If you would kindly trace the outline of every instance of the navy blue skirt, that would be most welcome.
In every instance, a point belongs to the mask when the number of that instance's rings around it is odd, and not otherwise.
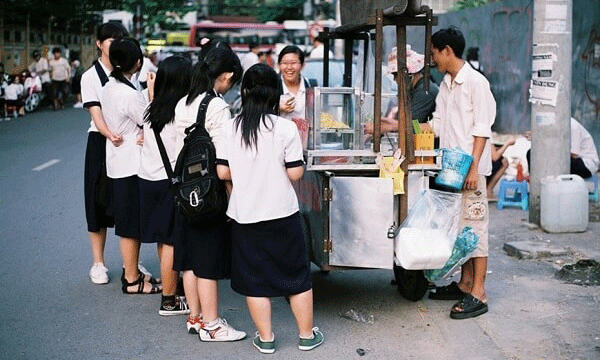
[[[231,242],[230,231],[231,225],[226,216],[207,223],[191,223],[186,220],[179,210],[175,210],[174,243],[174,255],[173,270],[180,271],[186,271],[190,270],[199,278],[215,280],[229,278],[231,271]]]
[[[110,182],[106,174],[106,156],[105,152],[106,146],[106,138],[98,132],[93,131],[88,133],[88,137],[85,156],[84,175],[84,192],[86,216],[87,224],[89,232],[98,232],[100,229],[114,226],[114,221],[110,213],[109,208],[111,195]]]
[[[139,178],[140,204],[140,242],[145,243],[157,243],[173,245],[173,235],[175,208],[174,194],[169,187],[170,180],[151,181]]]
[[[117,236],[135,239],[140,239],[140,209],[139,184],[137,174],[129,177],[123,178],[111,179],[113,200],[112,203],[113,214],[115,223],[115,233]]]
[[[254,297],[272,297],[292,295],[301,293],[310,290],[312,286],[310,267],[302,226],[302,220],[299,212],[284,218],[250,224],[240,224],[234,221],[232,223],[232,263],[231,286],[233,290],[242,295]]]

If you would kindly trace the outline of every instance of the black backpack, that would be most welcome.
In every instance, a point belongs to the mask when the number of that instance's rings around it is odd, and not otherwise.
[[[205,95],[199,107],[196,123],[185,130],[184,144],[178,156],[174,170],[172,170],[160,135],[155,128],[154,131],[163,162],[171,183],[175,198],[177,208],[189,222],[204,222],[224,217],[228,203],[224,183],[218,178],[216,170],[216,151],[210,136],[205,128],[205,117],[209,102],[216,96],[212,90]]]

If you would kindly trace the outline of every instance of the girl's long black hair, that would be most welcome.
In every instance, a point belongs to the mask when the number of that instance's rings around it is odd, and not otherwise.
[[[199,95],[213,89],[215,80],[218,77],[223,73],[232,72],[233,75],[230,81],[234,84],[238,82],[242,75],[243,71],[239,58],[229,47],[221,45],[221,46],[210,49],[204,58],[201,57],[192,70],[192,78],[187,100],[185,105],[190,105]]]
[[[279,77],[272,68],[265,64],[255,64],[246,71],[243,78],[241,87],[242,105],[242,110],[235,120],[236,129],[241,129],[242,138],[242,142],[247,148],[256,147],[257,143],[257,136],[261,122],[268,128],[271,124],[267,124],[267,115],[270,114],[278,115],[278,110],[280,93],[279,86]]]
[[[150,104],[145,114],[145,121],[150,123],[151,128],[161,132],[165,125],[173,121],[174,119],[175,108],[179,100],[187,94],[190,86],[191,60],[179,55],[175,55],[167,58],[159,64],[154,85],[154,99]]]
[[[138,41],[133,38],[118,38],[113,41],[109,50],[109,58],[113,68],[111,75],[113,77],[119,81],[126,84],[130,83],[124,75],[126,73],[130,73],[143,59],[143,55]]]

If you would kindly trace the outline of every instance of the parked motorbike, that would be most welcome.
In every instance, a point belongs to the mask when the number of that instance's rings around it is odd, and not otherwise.
[[[27,77],[24,83],[24,91],[26,95],[24,109],[28,112],[32,112],[36,110],[39,106],[42,101],[46,96],[42,90],[42,85],[41,78],[34,73],[33,73],[28,77]]]

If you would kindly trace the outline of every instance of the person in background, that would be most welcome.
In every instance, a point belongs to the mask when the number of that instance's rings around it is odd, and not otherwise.
[[[42,90],[46,98],[50,99],[51,95],[51,82],[49,68],[48,60],[41,56],[40,50],[34,50],[32,53],[32,57],[34,61],[29,67],[30,73],[35,74],[41,78],[42,84]]]
[[[281,95],[279,105],[280,116],[289,119],[299,118],[306,119],[305,109],[306,89],[310,87],[309,82],[301,76],[301,72],[304,66],[305,57],[303,51],[298,47],[294,45],[288,45],[281,50],[278,59],[278,64],[280,72],[280,82],[279,87]]]
[[[265,64],[256,64],[245,73],[241,88],[243,106],[241,114],[223,128],[223,139],[217,148],[217,171],[220,179],[232,181],[233,185],[227,214],[232,220],[232,267],[231,286],[234,291],[245,296],[249,311],[257,330],[253,345],[262,353],[273,353],[275,349],[275,336],[272,330],[271,311],[271,297],[287,296],[299,331],[299,350],[311,350],[323,343],[324,337],[317,327],[313,327],[313,294],[310,268],[296,193],[291,182],[299,180],[303,173],[303,152],[300,137],[296,126],[291,120],[276,116],[279,99],[279,79],[274,70]]]
[[[313,40],[313,48],[310,52],[309,56],[307,56],[311,59],[323,59],[324,57],[325,46],[324,45],[325,41],[327,41],[325,37],[322,35],[317,35]],[[329,59],[333,58],[333,54],[330,49],[329,54]]]
[[[600,162],[594,141],[590,133],[575,119],[571,117],[570,122],[571,137],[570,142],[570,152],[571,156],[570,163],[570,174],[578,175],[584,179],[589,178],[598,172]],[[531,164],[530,157],[531,149],[527,151],[526,156],[531,172]],[[531,140],[531,131],[527,131],[524,135],[528,140]]]
[[[472,47],[467,50],[466,59],[466,60],[473,68],[474,69],[483,74],[483,68],[480,63],[479,60],[479,48],[477,47]]]
[[[159,315],[167,315],[190,314],[186,300],[176,295],[178,279],[178,272],[173,270],[174,238],[173,230],[176,207],[173,193],[170,188],[171,183],[162,158],[155,132],[158,132],[164,146],[165,152],[170,162],[171,170],[175,168],[177,157],[175,150],[175,144],[177,136],[174,120],[174,113],[177,102],[187,94],[190,85],[191,61],[181,56],[171,56],[162,61],[158,68],[154,85],[154,97],[145,114],[145,121],[143,126],[144,138],[138,173],[140,196],[140,242],[145,243],[156,243],[158,255],[160,261],[161,277],[163,286],[161,304],[159,310]],[[153,73],[147,75],[152,77]]]
[[[24,87],[20,79],[20,75],[15,75],[11,77],[13,82],[4,89],[5,107],[5,113],[9,115],[8,109],[11,108],[13,109],[13,117],[16,118],[20,115],[23,116],[24,114],[24,106],[23,97]],[[6,120],[9,120],[8,116],[7,116]]]
[[[183,271],[184,288],[190,311],[186,326],[189,333],[198,333],[199,340],[211,342],[242,340],[247,333],[237,330],[219,315],[218,302],[218,280],[230,277],[231,268],[230,226],[225,214],[212,221],[193,223],[184,218],[181,212],[176,212],[175,223],[174,270]],[[205,116],[205,127],[216,149],[222,144],[221,128],[231,121],[230,107],[221,96],[228,92],[242,76],[242,68],[239,58],[230,48],[228,44],[218,41],[204,45],[199,61],[192,69],[192,78],[189,93],[176,104],[174,116],[177,135],[174,153],[180,153],[186,136],[185,130],[196,123],[199,107],[202,101],[209,92],[215,96],[208,104]]]
[[[409,96],[411,108],[412,119],[416,119],[421,123],[427,122],[431,117],[435,109],[435,100],[439,90],[438,86],[434,83],[430,82],[428,91],[424,89],[425,82],[423,74],[423,70],[425,62],[423,55],[411,50],[411,46],[407,44],[406,55],[406,60],[407,70],[409,77]],[[397,115],[398,111],[397,100],[395,96],[390,103],[389,110],[387,116],[381,119],[381,132],[398,131],[398,124]],[[397,59],[397,49],[394,47],[388,57],[388,73],[392,74],[396,82],[398,78]],[[365,133],[372,134],[373,130],[373,123],[369,122],[365,124]]]
[[[157,69],[158,63],[158,59],[156,51],[154,51],[148,55],[144,57],[142,67],[138,75],[138,80],[143,89],[147,88],[147,75],[150,71],[156,73],[158,68]]]
[[[454,319],[464,319],[478,316],[488,311],[488,300],[485,288],[485,281],[487,272],[489,220],[486,183],[486,176],[490,176],[492,168],[491,145],[488,140],[492,134],[491,128],[495,120],[496,112],[496,103],[487,80],[483,75],[475,70],[462,59],[465,43],[462,33],[455,26],[438,30],[432,37],[432,56],[438,71],[445,73],[436,102],[436,108],[431,121],[431,126],[440,139],[440,148],[459,148],[473,157],[463,188],[459,229],[470,226],[478,236],[477,248],[471,253],[470,258],[461,266],[461,277],[459,283],[453,282],[449,286],[438,287],[428,296],[433,300],[460,300],[451,308],[450,317]]]
[[[108,82],[102,90],[100,103],[105,123],[109,130],[121,137],[122,141],[117,147],[113,142],[106,142],[106,167],[107,175],[111,182],[113,204],[112,205],[115,227],[115,234],[120,237],[120,248],[124,266],[121,278],[123,294],[152,294],[161,292],[161,288],[153,278],[147,279],[145,274],[139,270],[140,232],[140,201],[138,173],[141,148],[138,140],[144,121],[144,114],[149,103],[153,97],[153,84],[149,84],[147,95],[138,90],[131,82],[132,75],[141,69],[142,53],[138,41],[131,38],[120,38],[114,40],[110,46],[109,57],[113,69]]]
[[[495,197],[493,193],[493,189],[504,174],[509,166],[509,162],[503,155],[508,147],[515,144],[516,140],[512,137],[507,141],[501,145],[494,144],[492,150],[492,174],[486,177],[488,183],[487,186],[487,193],[488,201],[492,202],[494,201],[498,201],[497,197]]]
[[[5,120],[5,119],[9,121],[11,119],[7,116],[5,106],[5,89],[10,83],[10,76],[8,76],[5,72],[3,63],[0,63],[0,117],[0,121]]]
[[[249,68],[255,64],[259,63],[259,58],[260,48],[259,44],[252,42],[250,42],[248,46],[249,47],[249,51],[244,57],[242,61],[242,65],[244,72]]]
[[[49,61],[49,69],[52,82],[52,98],[54,107],[54,111],[64,107],[64,102],[68,95],[67,88],[71,78],[71,69],[68,61],[64,58],[62,58],[62,52],[59,47],[55,47],[52,51],[54,58]]]
[[[71,91],[75,98],[75,104],[72,106],[75,108],[83,108],[83,105],[81,95],[81,78],[83,74],[83,70],[81,67],[80,61],[76,59],[71,62]]]

